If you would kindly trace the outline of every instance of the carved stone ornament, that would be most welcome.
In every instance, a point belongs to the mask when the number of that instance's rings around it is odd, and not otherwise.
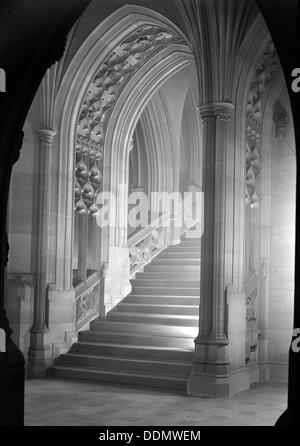
[[[166,228],[161,227],[155,230],[150,234],[140,241],[135,245],[131,247],[129,252],[130,260],[130,271],[133,272],[136,268],[141,266],[146,263],[159,251],[163,248],[165,244],[166,232]]]
[[[289,116],[288,112],[286,108],[281,102],[278,98],[274,103],[273,108],[273,121],[275,125],[276,138],[285,138],[287,135],[287,129],[289,122]]]
[[[256,179],[260,171],[259,146],[261,138],[261,131],[263,115],[263,109],[265,94],[275,77],[279,69],[280,65],[276,51],[273,43],[271,42],[261,58],[257,66],[254,77],[249,90],[246,115],[246,178],[245,197],[246,203],[253,207],[259,207],[259,200],[256,188]]]
[[[76,328],[77,330],[83,326],[86,323],[93,317],[97,315],[99,310],[99,290],[100,285],[98,282],[94,287],[87,291],[81,294],[76,300]]]
[[[76,152],[75,181],[75,210],[80,213],[86,214],[87,213],[96,214],[98,210],[95,203],[98,193],[103,189],[103,147],[100,145],[84,137],[77,135],[76,142]]]
[[[93,214],[97,213],[96,199],[103,186],[102,180],[103,174],[103,154],[106,132],[109,118],[120,94],[130,79],[143,64],[163,48],[174,43],[179,43],[183,40],[173,32],[159,26],[143,25],[125,38],[116,46],[102,62],[88,88],[80,109],[77,125],[76,152],[75,183],[75,210],[81,213],[89,213]]]

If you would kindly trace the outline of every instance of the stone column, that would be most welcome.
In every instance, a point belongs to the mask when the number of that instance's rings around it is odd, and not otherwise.
[[[228,121],[230,120],[233,107],[231,103],[220,103],[207,104],[199,108],[203,122],[204,141],[203,170],[204,230],[201,243],[201,288],[200,293],[201,299],[199,325],[199,335],[197,339],[197,343],[205,342],[223,344],[228,344],[224,326],[225,296],[225,248],[226,226],[226,180],[227,130]]]
[[[51,198],[51,182],[50,178],[51,170],[51,153],[53,141],[56,132],[50,129],[41,129],[37,131],[39,143],[39,156],[37,212],[37,230],[35,278],[34,303],[34,318],[33,325],[30,331],[29,364],[29,376],[33,377],[44,376],[47,365],[47,360],[51,357],[50,347],[48,341],[48,330],[46,318],[47,304],[47,278],[49,243],[50,208]]]
[[[228,286],[226,272],[229,267],[225,264],[232,261],[226,249],[226,238],[232,232],[233,221],[227,219],[226,208],[234,198],[229,190],[228,183],[232,174],[228,173],[228,167],[227,158],[229,150],[233,150],[233,143],[228,141],[228,124],[231,118],[234,106],[228,102],[217,102],[200,106],[199,111],[203,121],[203,186],[204,214],[203,233],[201,241],[201,274],[199,324],[199,334],[195,341],[195,360],[192,373],[188,383],[188,393],[201,396],[228,396],[234,392],[231,381],[229,362],[226,291]],[[234,303],[230,309],[234,308]]]

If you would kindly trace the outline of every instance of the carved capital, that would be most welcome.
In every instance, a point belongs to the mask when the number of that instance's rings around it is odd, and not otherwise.
[[[56,133],[54,130],[50,129],[40,129],[36,132],[40,142],[49,146],[51,146],[51,145],[56,134]]]
[[[211,102],[213,103],[202,104],[198,106],[198,110],[200,114],[203,121],[207,119],[216,119],[225,121],[229,121],[231,119],[234,108],[234,105],[230,102]]]

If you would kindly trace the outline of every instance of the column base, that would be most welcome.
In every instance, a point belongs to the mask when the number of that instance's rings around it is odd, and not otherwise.
[[[203,397],[222,398],[231,397],[237,393],[246,390],[250,388],[250,378],[249,373],[246,369],[235,371],[227,375],[214,375],[202,373],[198,371],[198,365],[194,364],[192,372],[187,383],[187,394],[191,396]]]
[[[47,369],[51,364],[52,357],[49,339],[49,332],[43,333],[31,333],[31,344],[28,351],[28,377],[33,378],[41,378],[46,376]]]

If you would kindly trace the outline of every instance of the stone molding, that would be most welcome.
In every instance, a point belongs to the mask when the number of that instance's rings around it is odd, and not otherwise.
[[[55,136],[56,136],[56,132],[54,130],[50,129],[40,129],[36,131],[36,133],[37,135],[40,143],[51,148],[52,143]]]
[[[230,102],[214,102],[210,103],[204,104],[198,106],[198,110],[200,114],[203,121],[206,119],[213,118],[224,121],[229,121],[231,118],[234,110],[234,106],[235,105]]]

